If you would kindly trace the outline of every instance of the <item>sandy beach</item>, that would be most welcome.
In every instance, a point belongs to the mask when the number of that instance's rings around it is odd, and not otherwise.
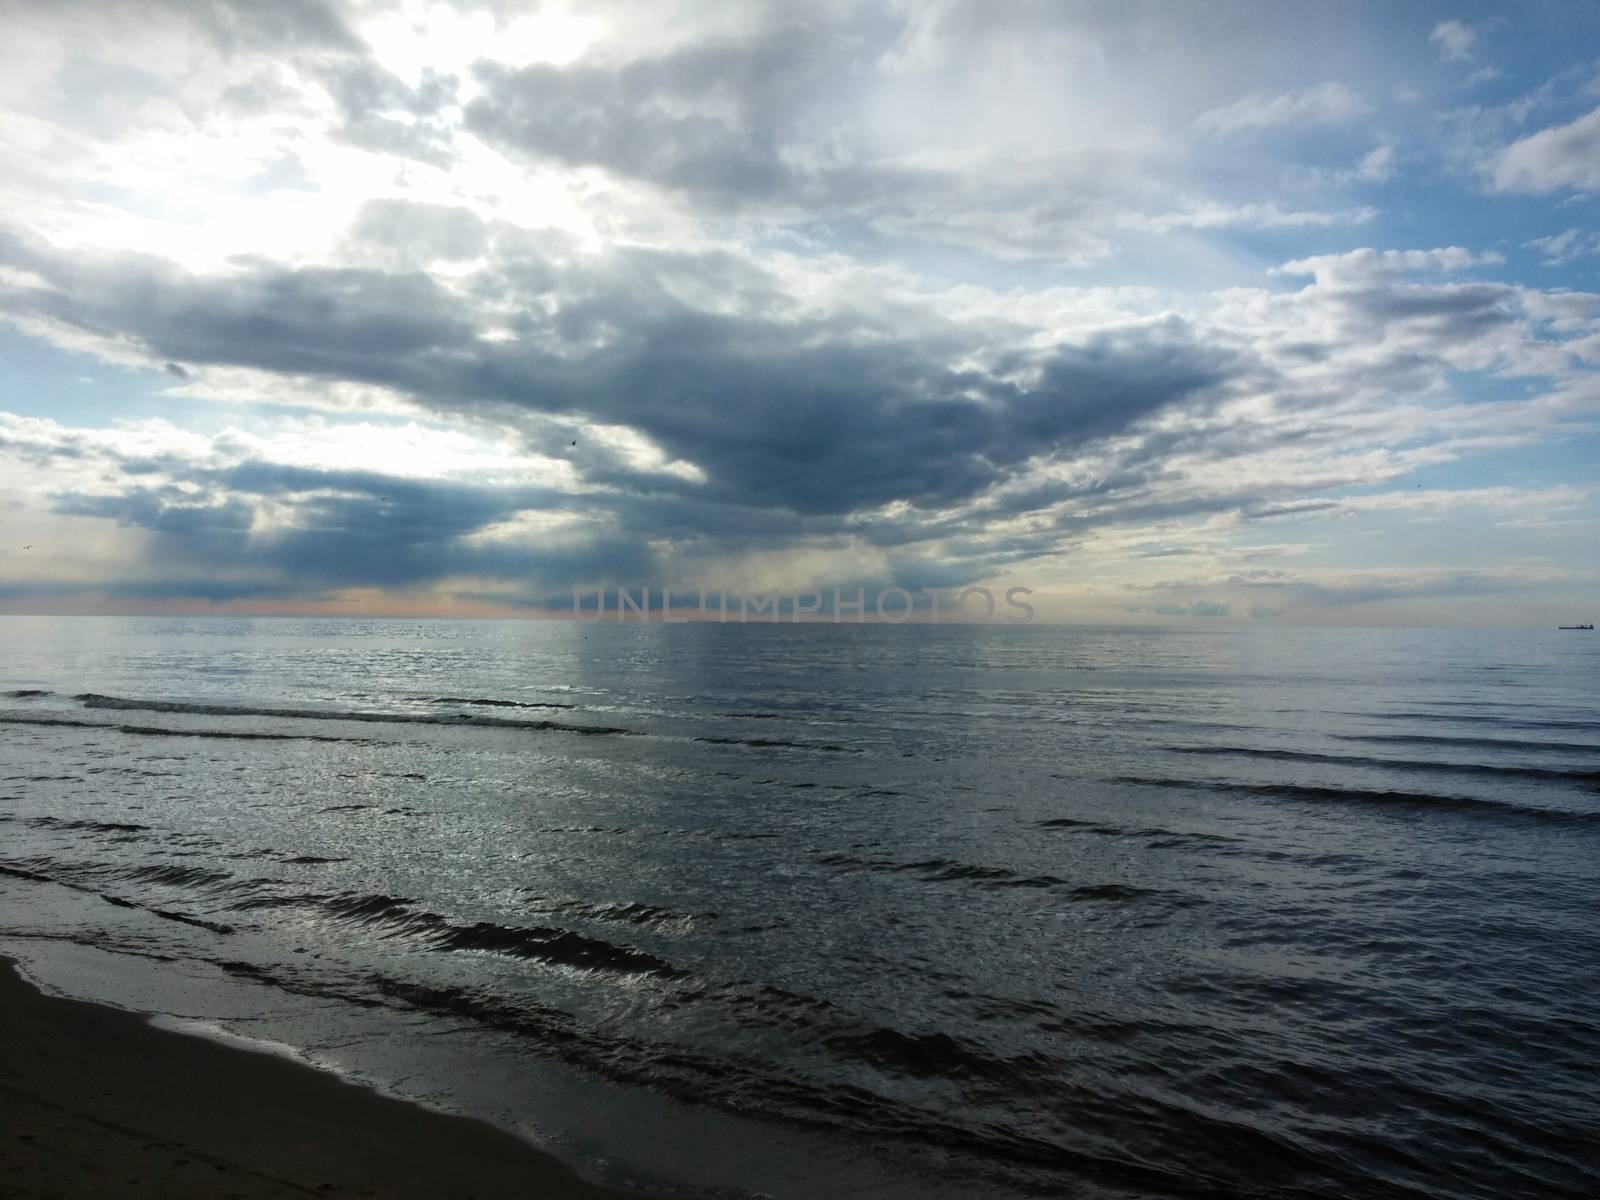
[[[9,959],[0,963],[0,1194],[31,1198],[125,1197],[265,1200],[301,1196],[451,1197],[595,1200],[632,1194],[585,1183],[566,1165],[493,1126],[385,1097],[299,1063],[153,1027],[139,1014],[43,995],[19,976]]]

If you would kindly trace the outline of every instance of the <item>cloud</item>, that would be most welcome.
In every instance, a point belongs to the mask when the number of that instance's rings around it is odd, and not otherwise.
[[[1541,194],[1566,189],[1588,192],[1600,190],[1600,107],[1566,124],[1543,129],[1504,148],[1493,161],[1491,170],[1493,186],[1499,191]]]
[[[459,262],[478,258],[489,246],[489,234],[483,219],[466,207],[433,204],[403,199],[375,199],[364,204],[353,223],[349,237],[356,256],[368,255],[391,266],[420,268],[435,262]]]
[[[1000,146],[944,144],[925,127],[908,147],[886,146],[847,120],[839,88],[869,109],[893,110],[901,81],[882,67],[900,32],[895,24],[858,15],[834,21],[774,21],[734,39],[687,43],[631,58],[522,66],[483,61],[473,68],[473,97],[464,107],[464,129],[506,155],[539,167],[594,171],[665,193],[668,203],[692,205],[699,221],[757,218],[781,223],[850,220],[883,235],[963,246],[1001,257],[1086,262],[1106,255],[1109,235],[1133,198],[1140,210],[1164,208],[1162,191],[1147,178],[1139,150],[1090,145],[1016,154]]]
[[[1459,21],[1447,20],[1435,25],[1429,36],[1429,41],[1437,48],[1440,58],[1446,61],[1457,62],[1469,61],[1478,36],[1475,30]]]
[[[799,513],[836,513],[898,501],[929,508],[970,499],[1019,471],[1026,462],[1122,432],[1170,406],[1214,403],[1247,367],[1226,349],[1204,346],[1181,318],[1132,322],[1050,347],[988,346],[992,367],[975,366],[983,333],[841,326],[834,319],[748,309],[735,316],[697,309],[675,295],[707,264],[696,260],[624,255],[579,283],[561,264],[524,247],[474,284],[484,301],[539,278],[569,294],[548,316],[519,315],[514,341],[486,340],[472,309],[422,273],[256,267],[201,279],[144,256],[125,255],[84,262],[12,240],[7,258],[37,275],[43,285],[0,291],[0,310],[24,311],[87,331],[113,330],[159,357],[392,387],[443,410],[543,414],[631,428],[671,459],[695,463],[709,474],[708,498]],[[595,479],[617,485],[626,467]]]
[[[480,137],[577,166],[600,166],[727,203],[788,197],[806,189],[823,197],[845,191],[869,191],[909,181],[914,172],[871,172],[843,163],[807,162],[785,156],[782,149],[799,100],[823,85],[837,67],[847,67],[855,56],[845,29],[804,25],[772,31],[746,43],[695,44],[614,66],[578,64],[562,68],[539,63],[516,70],[488,61],[475,69],[479,94],[466,108],[467,127]]]
[[[312,588],[465,585],[549,594],[580,580],[657,578],[791,561],[817,571],[863,561],[861,547],[875,547],[882,582],[931,578],[960,584],[1075,549],[1105,530],[1237,515],[1258,520],[1315,513],[1333,504],[1316,493],[1397,478],[1414,464],[1452,457],[1451,442],[1528,431],[1529,413],[1488,405],[1432,411],[1396,397],[1437,391],[1453,371],[1494,369],[1548,348],[1544,371],[1566,369],[1561,339],[1590,336],[1600,313],[1560,306],[1505,285],[1438,280],[1495,259],[1456,247],[1422,251],[1361,250],[1292,261],[1280,273],[1312,278],[1299,292],[1233,291],[1188,313],[1141,316],[1101,309],[1094,328],[1045,338],[997,295],[957,319],[946,294],[876,312],[844,297],[798,305],[793,278],[705,255],[635,250],[573,256],[563,242],[489,225],[476,266],[449,286],[413,269],[290,270],[258,262],[202,277],[142,255],[68,256],[41,242],[13,237],[0,252],[32,281],[0,290],[0,308],[145,349],[152,365],[173,360],[282,380],[331,380],[390,389],[431,419],[485,431],[455,458],[449,434],[351,428],[343,457],[327,455],[332,429],[195,439],[179,433],[91,435],[25,425],[0,428],[0,453],[56,482],[49,505],[60,516],[118,522],[152,536],[150,557],[187,579],[202,561]],[[440,213],[382,209],[384,220],[421,218],[430,231]],[[366,450],[392,466],[381,473],[354,469]],[[734,313],[709,280],[743,289]],[[544,297],[536,308],[504,309],[510,295]]]
[[[1365,182],[1382,182],[1387,180],[1393,172],[1396,155],[1395,149],[1392,145],[1384,144],[1375,148],[1362,158],[1356,169],[1356,176]]]
[[[1196,126],[1203,131],[1219,136],[1233,136],[1256,133],[1280,127],[1343,124],[1365,115],[1372,110],[1364,99],[1342,82],[1326,82],[1300,92],[1255,93],[1227,105],[1204,112],[1195,119]]]
[[[1448,116],[1449,146],[1428,106],[1387,103],[1410,67],[1349,21],[1268,14],[1243,25],[1172,5],[692,6],[331,6],[306,1],[268,8],[243,4],[33,7],[0,52],[8,215],[0,234],[0,319],[21,350],[8,365],[11,407],[34,414],[97,359],[95,402],[72,393],[75,425],[0,413],[0,499],[9,528],[48,528],[63,553],[29,563],[38,587],[118,577],[145,595],[219,573],[218,594],[287,596],[404,588],[533,604],[577,582],[672,579],[964,585],[1022,571],[1148,582],[1162,562],[1193,569],[1183,614],[1248,612],[1245,573],[1353,551],[1341,539],[1354,524],[1430,525],[1451,519],[1404,478],[1424,468],[1483,472],[1495,453],[1583,433],[1595,420],[1600,301],[1564,275],[1524,286],[1490,246],[1528,245],[1559,267],[1587,245],[1569,216],[1489,227],[1444,200],[1454,172],[1527,131],[1565,92]],[[1411,182],[1440,187],[1435,248],[1406,239]],[[1539,178],[1578,170],[1563,149]]]
[[[1559,234],[1532,239],[1524,243],[1525,247],[1540,250],[1545,264],[1553,266],[1567,264],[1580,258],[1600,255],[1600,234],[1570,228]]]
[[[570,545],[554,538],[539,546],[470,540],[469,536],[550,499],[546,493],[399,479],[366,472],[320,472],[249,461],[224,470],[187,472],[182,484],[135,488],[108,496],[66,492],[56,498],[54,511],[62,515],[96,517],[157,534],[150,556],[179,563],[209,562],[224,573],[242,571],[317,595],[346,587],[407,587],[457,576],[527,578],[604,556],[614,569],[636,571],[647,568],[649,557],[639,548],[599,547],[591,537]],[[262,524],[260,517],[270,504],[292,499],[292,520],[280,525]]]
[[[1225,617],[1230,615],[1232,608],[1232,602],[1219,602],[1203,600],[1196,600],[1186,604],[1167,601],[1148,606],[1137,605],[1128,607],[1126,611],[1132,614],[1149,613],[1165,616]]]
[[[1365,206],[1339,211],[1286,211],[1275,205],[1247,204],[1236,206],[1211,206],[1151,215],[1131,214],[1120,223],[1126,228],[1164,233],[1185,229],[1217,229],[1238,228],[1263,230],[1305,228],[1322,228],[1341,225],[1358,225],[1371,221],[1377,214],[1373,208]]]
[[[86,329],[104,327],[135,338],[157,357],[190,364],[223,363],[305,374],[350,374],[353,363],[367,362],[367,373],[380,380],[396,356],[418,356],[460,346],[471,332],[450,295],[428,275],[347,268],[310,267],[296,270],[254,263],[220,275],[196,276],[165,260],[136,253],[65,255],[38,241],[0,232],[0,260],[32,274],[39,283],[0,286],[0,308]]]
[[[1380,250],[1366,248],[1290,261],[1275,269],[1277,273],[1288,275],[1314,275],[1322,284],[1366,284],[1393,283],[1408,275],[1424,271],[1457,272],[1478,265],[1499,263],[1503,257],[1496,252],[1476,253],[1458,245],[1427,250]]]

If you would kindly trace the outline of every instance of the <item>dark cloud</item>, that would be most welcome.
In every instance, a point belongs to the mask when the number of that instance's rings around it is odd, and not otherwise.
[[[362,149],[416,160],[447,169],[455,159],[452,133],[442,113],[455,100],[456,78],[427,69],[420,83],[413,88],[367,56],[363,54],[314,67],[344,118],[339,133],[343,140]]]
[[[469,343],[473,329],[458,305],[431,277],[417,272],[398,274],[347,268],[284,269],[263,263],[246,263],[230,274],[199,278],[163,260],[136,254],[67,257],[13,235],[0,234],[0,260],[39,273],[47,286],[0,285],[0,310],[47,317],[94,333],[133,338],[161,360],[261,368],[270,371],[383,383],[399,382],[399,365]]]
[[[897,29],[890,24],[804,22],[797,9],[794,22],[741,42],[691,43],[670,52],[612,65],[530,66],[518,70],[485,61],[475,71],[481,94],[466,107],[467,128],[498,146],[575,166],[596,166],[731,206],[752,201],[814,204],[833,192],[887,191],[916,181],[912,172],[871,171],[843,164],[801,163],[783,153],[797,133],[794,122],[822,96],[890,46]]]
[[[196,502],[195,498],[177,487],[138,488],[114,495],[67,494],[57,498],[54,511],[63,515],[114,519],[121,524],[139,526],[161,534],[171,535],[192,543],[197,556],[206,555],[218,535],[228,538],[249,530],[254,518],[254,509],[241,499],[231,499],[215,502]]]
[[[151,8],[171,12],[201,28],[221,49],[233,53],[314,49],[362,52],[366,48],[340,16],[335,5],[319,0],[276,0],[271,4],[259,4],[249,0],[145,0]]]
[[[418,270],[290,269],[249,261],[224,274],[200,278],[146,256],[69,258],[15,237],[0,241],[0,257],[44,281],[0,286],[0,306],[141,343],[155,359],[394,387],[428,409],[494,420],[565,456],[588,490],[476,487],[246,463],[223,470],[164,459],[117,462],[128,484],[120,495],[61,496],[58,512],[113,518],[152,531],[169,562],[197,556],[236,568],[292,573],[314,585],[412,586],[456,575],[527,583],[533,594],[584,580],[653,577],[678,565],[794,546],[842,548],[856,538],[892,556],[883,582],[955,585],[1056,553],[1106,523],[1181,521],[1234,510],[1255,520],[1322,512],[1334,502],[1303,497],[1312,482],[1287,478],[1194,490],[1172,474],[1174,458],[1243,459],[1291,446],[1337,445],[1346,434],[1337,421],[1219,421],[1220,406],[1233,397],[1283,392],[1284,380],[1261,359],[1205,334],[1177,316],[1115,324],[1076,341],[1038,348],[1009,328],[799,312],[773,278],[725,255],[618,251],[583,259],[560,240],[490,227],[460,209],[380,202],[363,209],[351,235],[363,245],[436,257],[482,252],[488,263],[454,293]],[[1413,296],[1388,310],[1395,325],[1504,311],[1500,289],[1474,289],[1454,304]],[[585,533],[506,542],[472,536],[524,513],[569,513],[581,502]],[[646,437],[665,457],[651,466],[586,436],[582,448],[565,445],[571,422],[626,428]],[[1358,371],[1437,373],[1437,359],[1404,349]],[[1097,471],[1039,475],[1039,464],[1074,460],[1116,442]],[[692,303],[720,282],[739,299],[735,316]],[[1337,304],[1384,308],[1370,288],[1340,292]],[[515,341],[484,339],[490,324],[512,329]],[[566,422],[541,435],[538,421]],[[259,519],[274,504],[280,521]]]
[[[788,517],[838,516],[899,501],[926,511],[971,502],[1037,460],[1081,448],[1173,407],[1211,405],[1252,368],[1233,351],[1205,344],[1177,317],[1131,324],[1045,351],[987,348],[1000,366],[990,372],[951,363],[979,347],[974,334],[892,329],[753,309],[737,317],[700,310],[676,298],[673,288],[707,264],[651,256],[612,263],[612,274],[575,281],[554,261],[516,257],[478,285],[479,293],[560,286],[564,300],[552,315],[530,306],[520,314],[519,342],[484,341],[477,314],[424,274],[348,269],[286,270],[263,264],[204,279],[142,256],[72,262],[12,239],[0,256],[43,275],[48,287],[0,289],[0,306],[134,339],[158,357],[392,386],[433,407],[482,414],[542,413],[624,426],[642,432],[673,459],[694,463],[705,475],[699,484],[605,462],[589,468],[593,484],[669,494],[689,503],[781,512]],[[412,206],[368,211],[360,222],[398,238],[409,225],[457,239],[473,229],[444,210]]]
[[[1331,500],[1307,500],[1275,505],[1264,505],[1248,509],[1241,514],[1248,520],[1261,520],[1282,517],[1297,517],[1335,510],[1341,507],[1340,502]]]
[[[87,593],[114,598],[139,600],[194,599],[215,602],[282,599],[304,602],[331,598],[332,592],[307,587],[305,581],[263,579],[224,580],[206,574],[198,567],[193,574],[168,576],[146,580],[108,580],[89,586],[79,582],[52,581],[0,582],[0,600],[61,600],[80,597]]]
[[[147,530],[156,536],[148,557],[156,564],[175,566],[201,561],[222,574],[291,581],[312,592],[353,586],[402,587],[430,584],[454,575],[504,579],[585,578],[593,571],[645,573],[652,561],[637,540],[620,541],[592,534],[561,544],[537,546],[463,540],[520,512],[557,508],[571,498],[545,489],[504,489],[408,479],[361,471],[322,471],[257,461],[219,469],[190,468],[178,482],[153,487],[135,486],[113,494],[70,493],[55,497],[54,511],[63,515],[96,517]],[[262,500],[287,504],[294,522],[286,527],[258,522]]]
[[[1444,344],[1464,344],[1513,325],[1519,318],[1517,289],[1508,286],[1488,284],[1386,286],[1337,291],[1334,298],[1346,315],[1392,337],[1401,334],[1420,340],[1432,350]]]
[[[1086,262],[1107,252],[1106,233],[1133,200],[1155,202],[1161,192],[1137,165],[1138,154],[1090,144],[1009,160],[1001,169],[980,154],[957,155],[951,162],[913,154],[882,155],[854,134],[866,84],[915,32],[904,14],[866,8],[829,11],[778,7],[744,37],[687,42],[668,51],[616,61],[582,59],[565,66],[537,64],[515,69],[486,59],[473,69],[478,94],[464,108],[466,128],[502,152],[533,164],[595,169],[664,189],[693,204],[700,218],[757,214],[804,229],[818,222],[851,222],[875,235],[965,247],[1004,257]],[[824,236],[834,240],[840,231],[829,224]]]

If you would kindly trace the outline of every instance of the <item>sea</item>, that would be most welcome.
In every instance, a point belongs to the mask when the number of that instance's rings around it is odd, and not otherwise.
[[[1590,1198],[1600,1194],[1600,640],[1586,632],[1461,630],[287,619],[0,617],[0,949],[46,990],[156,1014],[160,1024],[295,1057],[391,1094],[493,1121],[562,1156],[595,1180],[697,1197],[915,1197]]]

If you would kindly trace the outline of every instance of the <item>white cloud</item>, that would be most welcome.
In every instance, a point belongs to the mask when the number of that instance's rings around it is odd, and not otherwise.
[[[1569,123],[1545,129],[1513,143],[1501,151],[1493,164],[1492,173],[1494,186],[1501,191],[1536,193],[1547,193],[1567,188],[1583,191],[1600,191],[1600,107]]]
[[[1335,211],[1287,211],[1273,204],[1249,204],[1234,206],[1211,204],[1176,212],[1152,215],[1130,214],[1119,222],[1123,227],[1162,233],[1180,229],[1282,229],[1302,227],[1324,228],[1341,225],[1358,225],[1372,220],[1377,214],[1375,209],[1365,206],[1359,208]]]
[[[1370,182],[1382,182],[1387,180],[1393,172],[1396,155],[1394,145],[1384,144],[1375,148],[1364,157],[1357,166],[1356,173],[1359,179]]]
[[[1314,256],[1284,263],[1274,272],[1291,275],[1313,275],[1322,283],[1341,282],[1369,283],[1395,280],[1406,274],[1425,271],[1455,272],[1477,265],[1500,263],[1504,257],[1496,252],[1476,253],[1458,246],[1424,250],[1381,250],[1363,248],[1337,254]]]
[[[1459,21],[1447,20],[1437,24],[1430,34],[1429,40],[1438,50],[1440,57],[1445,60],[1458,62],[1470,60],[1478,36],[1475,30]]]
[[[1560,234],[1532,239],[1524,244],[1526,248],[1540,249],[1545,265],[1563,265],[1579,258],[1600,255],[1600,234],[1569,228]]]
[[[1368,102],[1346,85],[1338,82],[1327,82],[1303,91],[1279,93],[1255,93],[1227,105],[1202,113],[1196,120],[1197,127],[1219,136],[1247,134],[1284,126],[1342,124],[1371,112]]]

